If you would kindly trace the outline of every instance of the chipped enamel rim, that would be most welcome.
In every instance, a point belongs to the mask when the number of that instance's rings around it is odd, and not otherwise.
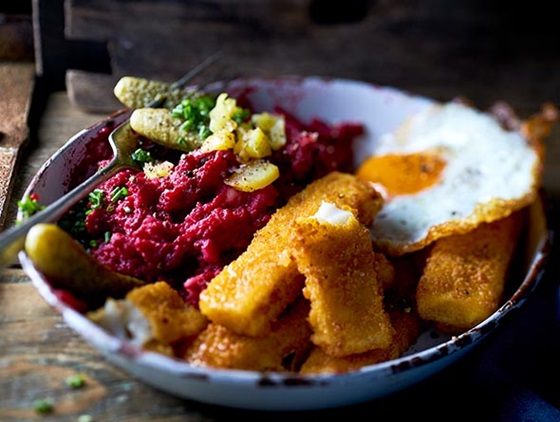
[[[542,197],[531,208],[531,225],[527,239],[527,253],[524,276],[519,277],[519,285],[513,293],[493,315],[472,329],[460,335],[451,337],[431,332],[424,333],[416,344],[403,356],[397,359],[365,367],[355,372],[332,375],[302,375],[286,373],[263,373],[254,371],[209,369],[194,367],[183,361],[140,349],[108,333],[58,298],[56,292],[36,269],[23,251],[19,256],[22,266],[45,301],[59,312],[66,323],[111,362],[149,385],[176,396],[211,404],[247,409],[285,411],[322,409],[354,404],[382,397],[418,383],[447,367],[470,351],[501,324],[505,318],[520,308],[542,279],[550,253],[553,235],[545,220]],[[371,151],[376,138],[396,127],[404,118],[430,104],[432,100],[389,87],[383,87],[351,80],[313,78],[253,79],[239,80],[211,85],[209,89],[226,90],[235,96],[249,87],[249,96],[261,110],[270,110],[278,102],[303,121],[317,116],[331,123],[348,120],[365,122],[367,132],[356,147],[357,163],[361,162]],[[38,193],[45,202],[52,201],[67,191],[71,172],[77,168],[84,157],[86,148],[101,128],[122,122],[130,114],[123,110],[79,132],[43,165],[26,190],[25,194]]]

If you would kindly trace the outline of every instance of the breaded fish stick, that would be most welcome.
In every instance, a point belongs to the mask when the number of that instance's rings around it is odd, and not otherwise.
[[[184,357],[187,362],[197,366],[205,366],[219,368],[240,369],[262,371],[295,371],[307,355],[311,346],[310,338],[311,330],[306,318],[309,311],[309,303],[301,296],[290,308],[273,323],[269,334],[261,337],[252,337],[238,334],[219,324],[211,323],[194,341],[187,349]]]
[[[517,212],[504,219],[491,223],[483,224],[473,231],[463,235],[452,236],[438,240],[428,256],[425,268],[417,287],[416,297],[419,315],[424,319],[435,322],[441,329],[453,333],[470,329],[492,314],[498,307],[502,296],[509,268],[523,223],[523,212]]]
[[[413,311],[408,312],[400,309],[391,312],[390,315],[392,324],[395,329],[392,341],[388,347],[379,349],[374,349],[363,353],[342,357],[335,357],[326,353],[324,349],[317,347],[314,348],[307,359],[303,364],[300,370],[301,374],[338,373],[344,373],[357,370],[364,366],[375,364],[400,357],[404,352],[412,346],[417,339],[421,332],[422,322],[418,315]]]
[[[299,273],[290,253],[290,235],[295,219],[300,216],[314,214],[323,200],[336,204],[339,208],[351,211],[363,224],[370,225],[382,205],[382,197],[367,183],[350,174],[334,172],[310,184],[302,191],[291,198],[288,203],[273,215],[267,225],[257,232],[247,250],[218,274],[201,294],[199,305],[202,312],[212,321],[225,326],[239,333],[249,335],[265,335],[270,329],[270,324],[301,292],[303,285],[303,278]]]
[[[313,330],[312,341],[330,355],[340,357],[365,352],[369,350],[388,347],[392,341],[393,329],[388,315],[385,311],[382,279],[384,275],[379,275],[372,243],[369,229],[361,224],[350,212],[342,213],[335,207],[326,203],[321,209],[325,216],[321,218],[314,216],[298,218],[294,231],[292,251],[299,271],[305,276],[304,296],[310,300],[311,307],[309,317],[309,321]]]
[[[88,318],[111,331],[121,338],[127,338],[133,343],[150,350],[155,350],[168,355],[173,355],[173,346],[179,342],[192,339],[204,330],[209,321],[193,306],[185,302],[176,290],[164,281],[154,283],[136,288],[130,291],[123,300],[108,299],[104,307],[88,314]]]

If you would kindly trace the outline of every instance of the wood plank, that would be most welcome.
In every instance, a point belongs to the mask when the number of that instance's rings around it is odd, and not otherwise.
[[[0,229],[4,226],[7,215],[8,203],[13,187],[14,175],[17,169],[19,157],[23,148],[28,140],[29,130],[27,123],[28,112],[31,102],[31,95],[34,84],[34,64],[26,63],[2,62],[0,66],[0,111],[0,151]]]
[[[21,198],[26,188],[44,163],[75,134],[104,117],[106,114],[87,113],[72,106],[65,91],[60,91],[48,96],[45,102],[45,109],[41,116],[36,132],[37,138],[33,144],[20,159],[20,172],[13,182],[12,198]],[[11,200],[7,207],[6,226],[13,224],[17,209],[15,200]]]
[[[76,420],[80,414],[88,414],[96,421],[125,420],[143,421],[156,420],[170,414],[180,415],[195,405],[159,392],[137,381],[110,364],[75,333],[65,325],[56,311],[48,306],[30,283],[16,284],[5,283],[4,276],[0,273],[0,363],[0,421],[23,421],[37,418],[32,405],[35,400],[47,398],[52,400],[54,407],[53,417],[66,418],[61,420]],[[66,378],[77,373],[84,375],[86,383],[83,388],[73,389],[66,385]]]
[[[0,60],[33,61],[33,32],[31,19],[31,15],[19,14],[3,14],[0,11],[0,41]]]
[[[67,93],[68,97],[73,104],[79,105],[81,110],[86,110],[90,113],[116,111],[124,106],[114,96],[110,95],[119,79],[115,76],[91,72],[76,70],[70,70],[66,72],[66,79]]]
[[[393,86],[446,101],[458,95],[465,95],[483,108],[498,100],[506,100],[527,113],[559,91],[559,81],[553,77],[560,68],[560,57],[551,54],[554,25],[540,25],[536,31],[518,23],[529,16],[537,22],[552,22],[544,10],[522,10],[514,7],[503,9],[481,2],[458,0],[451,9],[441,0],[338,3],[303,0],[262,0],[178,2],[172,0],[115,2],[110,0],[71,0],[67,9],[66,34],[69,40],[91,40],[107,43],[111,59],[112,75],[117,78],[126,74],[171,81],[217,50],[225,52],[225,59],[204,74],[204,79],[218,79],[244,76],[313,75],[359,79],[374,83]],[[76,106],[88,107],[80,95],[74,95]],[[112,92],[102,91],[93,94],[110,98]],[[354,19],[347,19],[347,8],[355,13]],[[81,84],[76,91],[87,85]]]

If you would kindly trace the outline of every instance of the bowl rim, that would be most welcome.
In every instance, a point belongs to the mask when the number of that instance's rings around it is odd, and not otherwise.
[[[155,352],[145,351],[125,340],[118,338],[91,321],[86,316],[58,298],[55,290],[43,276],[37,271],[23,250],[19,255],[20,263],[43,299],[60,313],[67,324],[97,349],[150,368],[163,371],[183,378],[208,379],[222,383],[259,383],[265,378],[274,385],[290,388],[321,386],[325,380],[346,382],[358,377],[366,376],[372,380],[396,374],[402,374],[421,368],[467,349],[481,341],[515,311],[521,307],[541,281],[549,261],[554,233],[543,209],[547,197],[542,191],[532,207],[539,207],[543,215],[545,226],[543,236],[527,270],[510,297],[505,300],[495,312],[476,326],[435,346],[387,361],[365,366],[355,371],[333,374],[304,374],[280,372],[262,372],[258,371],[196,367],[179,358],[169,357]],[[24,196],[30,194],[42,178],[53,161],[68,153],[79,140],[104,126],[111,121],[118,121],[125,118],[132,110],[124,108],[92,124],[74,135],[46,161],[33,178],[24,192]],[[229,83],[266,82],[285,81],[289,83],[327,83],[334,82],[356,84],[360,86],[369,86],[402,96],[418,98],[431,102],[435,100],[392,87],[349,79],[313,77],[239,78]],[[92,333],[94,338],[86,338],[82,330]],[[105,346],[100,346],[100,342],[105,342]]]

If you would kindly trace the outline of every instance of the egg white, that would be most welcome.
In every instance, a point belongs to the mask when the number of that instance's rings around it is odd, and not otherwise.
[[[376,245],[394,256],[419,249],[442,236],[466,232],[482,222],[489,222],[506,216],[530,202],[534,197],[539,181],[540,156],[519,132],[505,131],[492,116],[459,103],[447,103],[434,105],[415,115],[393,132],[382,137],[376,146],[375,155],[429,152],[437,154],[447,162],[439,180],[435,185],[413,194],[395,196],[387,200],[372,226],[372,237]]]

